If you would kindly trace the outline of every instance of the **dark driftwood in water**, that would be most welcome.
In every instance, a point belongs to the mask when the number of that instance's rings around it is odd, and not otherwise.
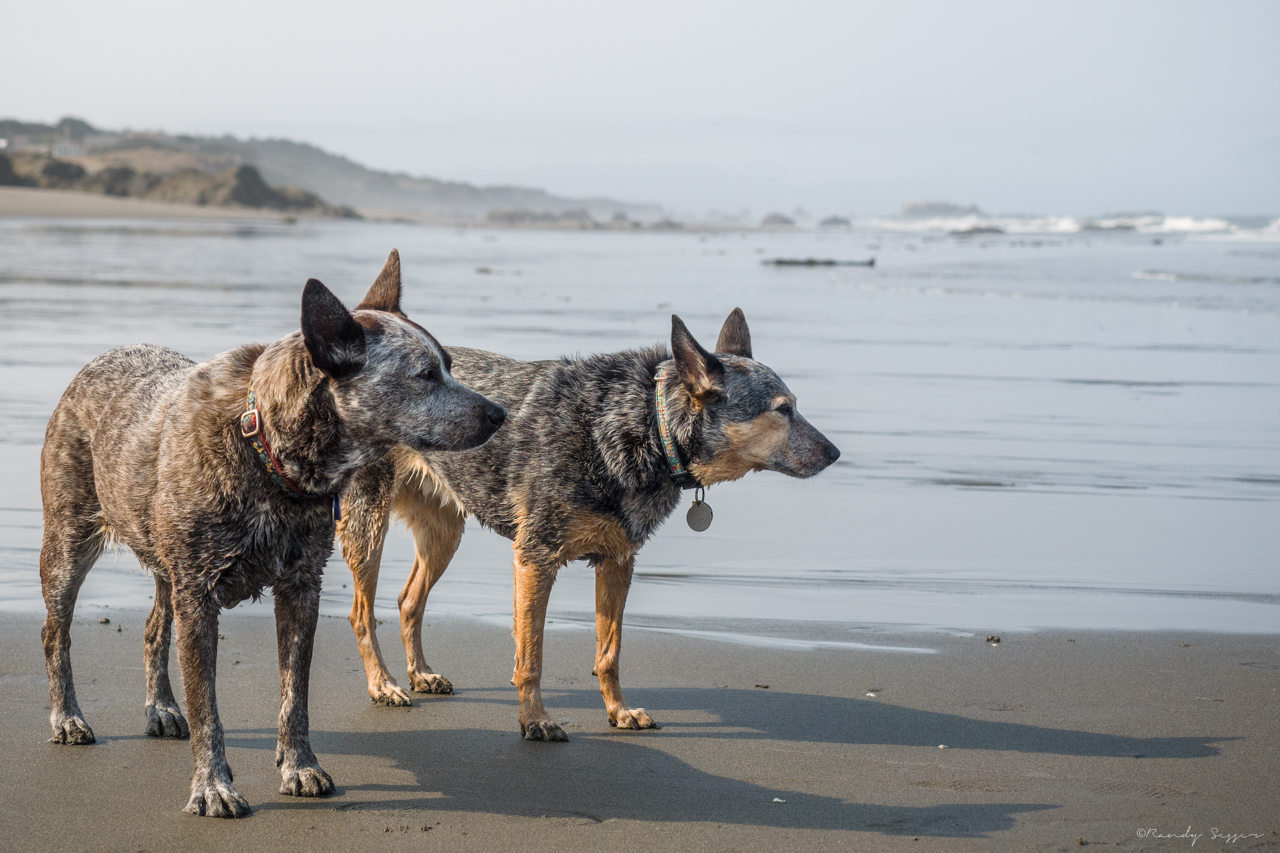
[[[822,259],[808,258],[804,259],[792,258],[781,258],[767,259],[761,262],[765,265],[784,267],[816,267],[849,266],[875,267],[875,257],[866,260],[844,261],[833,259]]]

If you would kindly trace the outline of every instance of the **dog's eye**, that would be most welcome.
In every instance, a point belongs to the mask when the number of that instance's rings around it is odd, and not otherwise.
[[[439,381],[439,373],[433,368],[431,368],[420,372],[417,376],[418,379],[428,382],[434,382]]]
[[[792,405],[788,403],[782,403],[775,408],[774,411],[787,418],[792,416],[794,411]]]

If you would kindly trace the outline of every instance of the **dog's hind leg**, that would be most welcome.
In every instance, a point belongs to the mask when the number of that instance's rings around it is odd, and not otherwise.
[[[634,557],[623,561],[601,558],[593,561],[596,573],[596,603],[597,649],[594,672],[599,678],[601,692],[605,702],[610,726],[626,729],[658,729],[658,724],[641,708],[630,708],[623,699],[619,678],[622,620],[625,603],[634,567]]]
[[[180,583],[174,586],[173,599],[177,645],[190,718],[191,745],[195,764],[190,799],[183,811],[194,815],[217,817],[241,817],[251,812],[248,802],[233,788],[231,771],[226,761],[223,727],[218,716],[215,687],[219,605],[202,585],[193,578],[190,587]]]
[[[50,685],[52,743],[65,744],[91,744],[96,740],[79,707],[74,686],[70,656],[70,632],[78,593],[88,572],[102,551],[106,534],[100,506],[94,489],[92,460],[87,443],[82,440],[60,441],[57,429],[60,412],[56,410],[42,454],[41,481],[44,509],[44,530],[40,561],[40,574],[47,615],[41,633]]]
[[[147,690],[145,709],[147,720],[146,735],[154,737],[185,738],[189,736],[189,727],[173,694],[169,673],[169,655],[173,619],[172,592],[170,583],[158,573],[155,573],[155,602],[146,622],[144,637],[144,666],[146,674]]]
[[[433,694],[453,694],[452,682],[433,671],[426,663],[422,645],[422,626],[424,610],[429,593],[444,572],[457,549],[465,528],[465,517],[456,505],[444,503],[432,495],[425,495],[419,490],[405,489],[398,494],[393,511],[406,521],[414,537],[416,556],[410,575],[398,598],[401,617],[401,632],[406,653],[410,683],[415,692]]]
[[[349,619],[357,638],[358,648],[366,672],[368,693],[374,703],[391,706],[407,706],[412,704],[409,694],[398,686],[390,674],[382,657],[376,634],[377,623],[374,606],[382,553],[388,526],[394,474],[392,463],[388,460],[367,467],[356,473],[342,497],[343,518],[336,529],[344,558],[352,572],[354,584],[353,606]]]
[[[514,633],[516,644],[515,668],[512,681],[519,693],[519,722],[525,740],[567,741],[568,737],[561,726],[552,721],[543,704],[540,687],[543,655],[543,642],[547,605],[556,574],[554,562],[534,556],[539,552],[522,549],[517,539],[514,564]]]
[[[102,544],[92,524],[87,524],[76,530],[50,532],[50,525],[46,524],[46,535],[41,557],[41,572],[47,611],[47,617],[41,632],[50,684],[52,742],[63,744],[93,744],[95,737],[79,706],[74,685],[70,655],[70,633],[76,600],[85,576],[101,552]]]
[[[313,577],[294,578],[275,585],[274,592],[281,689],[281,701],[276,759],[282,778],[280,793],[296,796],[313,797],[331,794],[334,789],[333,780],[320,766],[310,745],[308,712],[309,680],[320,596],[320,578],[318,570]]]

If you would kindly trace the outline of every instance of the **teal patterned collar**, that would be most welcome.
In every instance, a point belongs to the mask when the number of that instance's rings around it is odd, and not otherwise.
[[[660,368],[655,377],[655,399],[659,433],[669,468],[670,478],[684,490],[702,488],[701,483],[688,469],[671,434],[665,415],[666,403],[662,381],[666,373],[666,368]]]

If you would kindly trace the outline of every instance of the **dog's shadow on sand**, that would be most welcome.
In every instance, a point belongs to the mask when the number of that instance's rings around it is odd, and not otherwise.
[[[980,838],[1012,828],[1018,814],[1057,807],[1046,803],[954,803],[924,806],[883,805],[795,791],[797,787],[813,788],[812,781],[779,779],[778,788],[708,772],[695,764],[729,764],[735,776],[767,782],[780,762],[794,769],[795,759],[774,760],[780,742],[830,745],[817,774],[847,778],[859,774],[857,752],[843,754],[839,746],[877,745],[988,750],[1093,757],[1197,758],[1217,755],[1216,738],[1140,738],[983,720],[895,706],[881,701],[745,690],[669,688],[631,691],[660,721],[665,711],[672,721],[660,732],[621,733],[594,728],[604,715],[594,690],[547,690],[553,714],[592,723],[570,729],[570,745],[525,743],[514,730],[444,728],[435,714],[408,730],[373,732],[314,732],[313,739],[320,753],[382,757],[413,774],[418,785],[340,785],[336,808],[363,810],[456,810],[597,822],[615,818],[664,822],[705,822],[785,828],[854,829],[896,835]],[[453,706],[500,704],[515,713],[510,689],[470,689],[447,701]],[[265,737],[242,740],[238,746],[273,747],[274,732],[262,732]],[[890,793],[869,787],[868,799],[891,799]],[[296,807],[292,802],[264,803],[263,809]],[[758,759],[752,759],[750,740],[760,741]],[[678,722],[681,717],[711,718],[706,722]],[[688,739],[703,739],[690,753]],[[938,767],[921,772],[937,776]]]
[[[864,699],[782,693],[762,690],[668,688],[634,692],[656,710],[703,711],[720,718],[720,722],[680,724],[675,735],[750,738],[842,744],[914,746],[988,750],[1089,757],[1136,758],[1205,758],[1220,754],[1215,744],[1234,738],[1192,737],[1135,737],[988,720],[899,706],[880,698]],[[600,703],[593,691],[574,691],[569,694],[586,710]]]
[[[390,758],[398,769],[412,771],[418,785],[375,784],[342,786],[340,776],[335,800],[325,804],[342,810],[392,812],[415,811],[410,823],[435,810],[550,818],[583,825],[617,819],[666,823],[711,823],[779,828],[876,831],[890,835],[980,838],[1013,828],[1018,813],[1055,808],[1044,803],[961,803],[925,806],[906,806],[848,802],[843,799],[770,787],[708,772],[657,747],[661,733],[577,735],[570,744],[525,743],[518,734],[469,729],[314,736],[321,754],[349,753]],[[261,811],[311,807],[304,801],[265,802],[255,807]],[[771,760],[762,754],[757,772],[769,776]],[[329,769],[338,770],[341,762],[321,757]],[[263,749],[274,742],[265,737]],[[851,762],[848,773],[858,772]]]

